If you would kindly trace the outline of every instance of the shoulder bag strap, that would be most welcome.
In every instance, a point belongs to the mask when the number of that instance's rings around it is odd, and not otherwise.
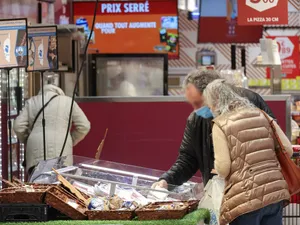
[[[271,120],[267,114],[267,113],[262,110],[261,111],[269,122],[271,128],[273,132],[273,136],[276,143],[277,142],[279,149],[280,150],[284,152],[286,151],[285,148],[282,143],[277,133],[276,128],[273,122],[275,120]]]
[[[36,116],[32,125],[31,130],[32,130],[38,118],[42,112],[47,106],[54,98],[58,97],[58,95],[53,95],[55,96],[52,96],[49,100],[39,111]]]

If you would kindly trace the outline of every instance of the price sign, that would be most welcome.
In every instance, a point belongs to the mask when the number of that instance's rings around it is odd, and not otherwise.
[[[295,46],[294,45],[288,37],[277,37],[275,39],[278,45],[279,49],[280,57],[282,60],[292,56],[294,51]]]
[[[279,48],[279,52],[282,64],[282,72],[283,78],[290,79],[295,79],[298,75],[299,77],[299,48],[298,37],[296,36],[283,36],[281,37],[266,37],[271,39],[276,40],[277,43]],[[269,70],[267,70],[267,78],[271,77],[270,76]]]
[[[261,25],[284,24],[288,24],[288,0],[240,0],[238,6],[238,10],[239,14],[238,19],[238,25]]]

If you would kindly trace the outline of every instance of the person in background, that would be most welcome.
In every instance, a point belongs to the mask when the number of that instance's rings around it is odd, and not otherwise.
[[[42,95],[40,90],[38,95],[31,98],[27,101],[24,108],[18,117],[15,119],[13,128],[20,142],[25,144],[26,146],[25,166],[29,176],[33,171],[34,167],[41,161],[44,160],[42,115],[43,114],[38,112],[42,110]],[[72,99],[64,94],[64,92],[58,87],[51,84],[44,85],[44,96],[45,106],[49,101],[49,104],[44,108],[46,125],[45,127],[46,133],[46,145],[47,159],[59,157],[63,144],[68,125],[69,115]],[[73,103],[72,122],[75,128],[69,134],[63,155],[73,155],[73,147],[86,137],[90,129],[90,123],[85,115],[76,102]]]
[[[153,189],[157,186],[164,188],[168,188],[168,184],[176,185],[180,185],[187,181],[199,170],[200,170],[203,179],[204,185],[212,178],[213,174],[211,173],[214,168],[214,154],[211,136],[212,126],[211,122],[213,117],[208,107],[204,106],[203,92],[208,84],[215,80],[220,78],[219,72],[214,70],[204,70],[206,71],[195,70],[187,75],[183,83],[183,87],[185,92],[185,96],[187,100],[192,106],[194,110],[188,117],[183,137],[179,151],[179,155],[176,161],[169,171],[162,175],[158,182],[157,182],[152,185]],[[273,118],[274,116],[270,109],[259,94],[256,93],[247,89],[236,87],[232,87],[239,95],[247,98],[257,107],[263,110]]]
[[[117,96],[136,97],[137,95],[136,89],[135,87],[132,83],[127,80],[126,79],[124,71],[123,72],[121,66],[111,66],[107,68],[107,73],[109,81],[109,86],[110,86],[107,93],[108,96]]]
[[[224,80],[219,79],[209,84],[204,91],[205,102],[212,112],[215,117],[213,121],[212,135],[215,157],[215,170],[220,177],[225,178],[225,190],[220,212],[220,225],[225,225],[229,223],[231,225],[282,225],[282,216],[284,203],[289,201],[290,197],[288,186],[282,174],[280,165],[275,152],[276,141],[271,127],[269,121],[264,113],[258,109],[248,100],[239,96]],[[286,150],[291,157],[293,153],[291,143],[274,120],[276,131]]]

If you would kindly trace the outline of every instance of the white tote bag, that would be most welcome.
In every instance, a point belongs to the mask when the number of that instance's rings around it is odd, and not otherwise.
[[[220,207],[222,202],[224,189],[225,187],[225,181],[224,179],[219,177],[220,176],[214,176],[207,184],[204,189],[204,196],[201,200],[199,204],[198,208],[204,208],[209,210],[211,219],[209,225],[219,225],[219,223]]]

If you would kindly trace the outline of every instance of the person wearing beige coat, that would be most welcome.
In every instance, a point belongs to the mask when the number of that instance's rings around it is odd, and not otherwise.
[[[275,142],[272,130],[268,120],[263,113],[249,102],[248,100],[241,97],[233,91],[230,85],[226,84],[224,80],[219,80],[214,81],[207,86],[204,92],[205,101],[207,105],[211,110],[214,116],[212,134],[215,158],[215,170],[217,174],[225,179],[225,189],[220,211],[220,225],[282,225],[282,214],[283,206],[289,201],[290,197],[287,184],[282,174],[280,165],[275,152]],[[274,120],[277,132],[285,147],[290,156],[293,154],[292,147],[288,139]]]
[[[72,99],[64,94],[64,93],[60,88],[50,84],[44,86],[44,91],[45,105],[53,96],[58,95],[44,108],[46,127],[45,125],[46,135],[46,158],[51,159],[59,157],[63,144],[68,125],[69,116]],[[35,118],[42,107],[42,96],[40,91],[38,95],[31,98],[26,102],[25,106],[19,116],[14,120],[13,128],[20,142],[26,144],[26,170],[32,170],[40,161],[44,159],[43,144],[42,112],[38,117],[33,127],[33,123]],[[64,155],[73,155],[73,147],[86,137],[90,129],[90,123],[85,115],[76,102],[74,102],[72,114],[72,124],[75,126],[69,134],[63,154]]]

